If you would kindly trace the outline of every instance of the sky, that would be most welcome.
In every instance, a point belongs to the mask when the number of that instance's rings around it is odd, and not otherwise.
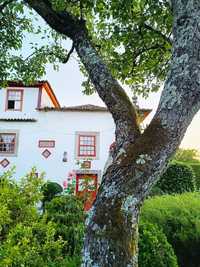
[[[83,95],[81,87],[81,84],[84,78],[80,72],[78,65],[75,58],[71,58],[69,62],[65,65],[61,64],[58,72],[54,71],[50,65],[47,66],[45,79],[49,81],[53,88],[56,94],[58,99],[62,106],[68,106],[84,104],[92,104],[99,105],[103,106],[104,104],[98,96],[97,94],[90,96]],[[181,145],[182,148],[191,148],[200,150],[200,111],[194,118],[186,133]],[[148,108],[153,109],[151,113],[145,121],[146,124],[148,124],[152,118],[156,110],[159,100],[161,92],[156,93],[152,93],[147,99],[139,98],[138,101],[140,108]],[[127,92],[131,98],[131,94],[127,89]]]

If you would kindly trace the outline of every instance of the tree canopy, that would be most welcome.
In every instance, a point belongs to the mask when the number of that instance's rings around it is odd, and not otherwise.
[[[169,68],[171,54],[172,40],[172,15],[171,8],[167,0],[162,0],[158,1],[152,0],[130,0],[112,1],[98,0],[94,1],[90,0],[85,1],[79,0],[49,0],[45,2],[62,15],[65,10],[87,25],[89,36],[93,43],[114,77],[123,83],[129,85],[134,91],[143,95],[147,96],[149,92],[157,90],[164,79]],[[0,0],[0,17],[1,21],[0,28],[1,52],[0,56],[1,64],[0,79],[3,81],[10,79],[16,80],[20,79],[26,82],[30,82],[41,77],[45,74],[45,65],[50,62],[57,68],[58,62],[63,63],[67,62],[74,49],[73,44],[71,49],[67,52],[66,45],[66,35],[60,34],[50,28],[47,24],[42,24],[37,22],[38,15],[25,3],[30,1],[12,1]],[[80,63],[80,68],[86,77],[84,84],[85,93],[89,94],[94,91],[91,81],[81,62]]]

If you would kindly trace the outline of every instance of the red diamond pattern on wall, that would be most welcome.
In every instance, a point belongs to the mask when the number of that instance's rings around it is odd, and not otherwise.
[[[51,154],[51,152],[47,149],[45,149],[42,153],[43,156],[47,159]]]
[[[6,168],[10,163],[6,158],[4,159],[0,162],[0,165],[4,168]]]

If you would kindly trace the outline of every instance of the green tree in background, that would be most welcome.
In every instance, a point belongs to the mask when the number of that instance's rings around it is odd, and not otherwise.
[[[200,158],[199,151],[195,149],[185,149],[179,148],[176,152],[173,158],[171,159],[173,160],[181,162],[190,163],[200,163]]]

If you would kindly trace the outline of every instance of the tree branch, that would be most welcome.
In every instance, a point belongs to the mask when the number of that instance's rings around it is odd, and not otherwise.
[[[70,57],[73,52],[75,48],[74,43],[72,43],[72,46],[68,53],[66,57],[63,61],[62,63],[65,64],[67,63],[70,58]]]
[[[132,142],[140,136],[140,132],[138,124],[136,111],[130,100],[123,89],[118,82],[114,79],[106,65],[96,51],[87,33],[85,23],[67,12],[66,11],[60,12],[54,10],[51,4],[48,0],[39,1],[35,0],[24,0],[31,7],[54,29],[58,32],[67,36],[72,39],[75,48],[88,73],[91,80],[94,85],[97,92],[108,108],[111,113],[116,124],[116,138],[117,148],[128,142]]]
[[[149,30],[155,33],[161,37],[164,39],[162,40],[164,40],[172,45],[172,39],[169,37],[168,37],[160,31],[152,27],[151,25],[144,23],[143,26],[145,28],[148,30]]]
[[[28,4],[28,6],[34,9],[46,22],[49,26],[58,32],[67,36],[72,39],[74,38],[74,37],[83,25],[83,21],[80,20],[69,13],[64,11],[55,11],[53,8],[52,3],[48,0],[39,1],[35,0],[24,0],[24,2]]]

